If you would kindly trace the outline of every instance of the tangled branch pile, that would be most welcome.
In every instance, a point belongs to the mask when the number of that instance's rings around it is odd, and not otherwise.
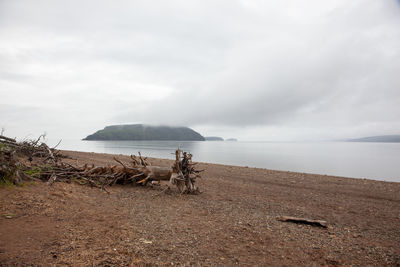
[[[93,166],[95,165],[74,166],[62,161],[62,154],[54,148],[49,148],[45,143],[40,141],[45,135],[40,136],[36,141],[26,141],[18,143],[15,139],[10,138],[0,135],[0,182],[5,183],[21,184],[25,180],[44,181],[51,185],[56,181],[71,182],[76,182],[80,184],[86,184],[107,191],[106,186],[111,186],[117,184],[148,185],[148,182],[163,181],[168,181],[172,184],[176,185],[181,193],[197,193],[199,192],[195,185],[195,181],[201,171],[195,170],[194,165],[191,160],[193,156],[180,150],[176,150],[176,160],[174,164],[171,168],[166,167],[150,166],[147,161],[147,158],[143,158],[140,153],[138,157],[131,155],[131,166],[127,166],[119,160],[115,158],[114,159],[120,165],[108,166]]]
[[[15,140],[4,136],[0,135],[0,182],[3,183],[9,182],[13,182],[15,176],[16,178],[17,169],[18,171],[17,162],[17,158],[15,152],[13,148],[13,143],[15,143]]]
[[[37,138],[39,139],[20,142],[17,142],[15,139],[0,135],[0,182],[4,184],[15,184],[19,185],[22,184],[23,180],[39,180],[35,177],[31,177],[29,173],[37,173],[40,167],[46,168],[58,164],[62,156],[55,151],[55,148],[49,148],[45,143],[40,141],[46,136],[42,135]]]

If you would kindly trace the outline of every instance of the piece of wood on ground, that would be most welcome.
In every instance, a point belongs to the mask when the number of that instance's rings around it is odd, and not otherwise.
[[[50,177],[47,182],[47,185],[51,186],[56,180],[57,178],[56,174],[52,173]]]
[[[278,219],[279,221],[296,223],[301,224],[306,224],[308,225],[320,227],[327,228],[327,222],[323,220],[314,220],[310,219],[302,218],[287,216],[280,216],[282,217],[278,217]]]

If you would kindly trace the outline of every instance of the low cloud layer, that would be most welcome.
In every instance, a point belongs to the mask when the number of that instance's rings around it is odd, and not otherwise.
[[[9,135],[23,138],[29,134],[36,135],[45,131],[53,138],[81,138],[107,125],[131,123],[182,125],[193,127],[204,135],[216,135],[247,140],[287,140],[328,139],[400,133],[400,74],[400,5],[398,1],[343,1],[308,1],[306,5],[293,1],[206,1],[80,1],[4,1],[0,2],[0,124]]]

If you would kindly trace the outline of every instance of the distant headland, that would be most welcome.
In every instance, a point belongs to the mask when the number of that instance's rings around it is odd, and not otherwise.
[[[98,131],[93,134],[89,135],[82,140],[149,140],[172,141],[205,141],[205,139],[202,135],[195,131],[187,127],[156,126],[147,125],[141,124],[133,124],[129,125],[117,125],[107,126],[103,129]]]
[[[350,139],[346,141],[350,142],[381,142],[392,143],[396,143],[400,142],[400,135],[385,135],[381,136],[374,136],[361,138],[355,139]]]

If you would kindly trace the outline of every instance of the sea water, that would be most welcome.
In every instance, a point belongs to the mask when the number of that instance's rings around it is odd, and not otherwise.
[[[194,161],[232,165],[265,168],[269,169],[320,174],[389,181],[400,182],[400,143],[320,142],[256,142],[200,141],[97,141],[63,140],[58,148],[69,150],[129,155],[136,154],[140,151],[144,156],[161,158],[174,159],[174,151],[178,148],[192,153]],[[49,146],[58,142],[54,140],[48,140]]]

